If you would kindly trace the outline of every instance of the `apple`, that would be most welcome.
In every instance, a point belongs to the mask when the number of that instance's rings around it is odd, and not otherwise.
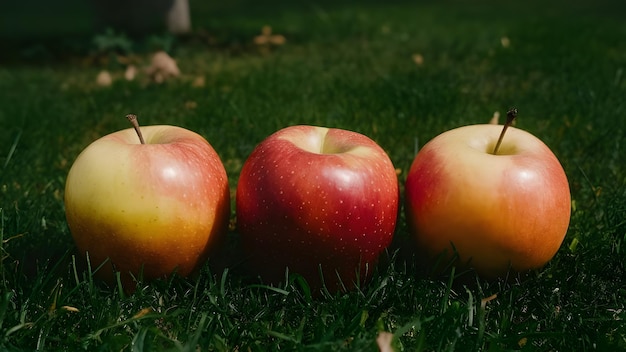
[[[133,290],[135,278],[141,275],[146,280],[167,276],[175,271],[182,276],[187,276],[205,262],[211,250],[227,229],[230,213],[228,179],[221,160],[210,144],[200,135],[180,127],[160,125],[124,130],[107,135],[93,142],[77,157],[67,176],[64,199],[67,223],[79,252],[88,255],[92,269],[104,264],[96,274],[109,283],[114,283],[114,270],[119,270],[124,287]],[[131,122],[136,122],[134,115],[128,115]]]
[[[405,208],[407,221],[420,249],[432,263],[448,264],[452,260],[460,268],[474,268],[477,274],[486,278],[502,277],[511,271],[519,273],[542,267],[554,256],[561,244],[569,226],[571,203],[567,177],[557,158],[541,140],[525,131],[511,127],[503,140],[504,133],[516,115],[516,110],[511,110],[504,128],[494,125],[471,125],[447,131],[428,142],[417,154],[408,173],[405,190]]]
[[[242,245],[252,270],[267,282],[277,282],[284,278],[286,270],[303,276],[314,291],[325,287],[331,291],[350,289],[367,281],[379,256],[391,242],[397,221],[399,197],[398,182],[394,167],[386,152],[370,138],[352,131],[312,126],[299,125],[285,128],[268,137],[257,146],[243,165],[237,187],[236,200],[237,223]]]

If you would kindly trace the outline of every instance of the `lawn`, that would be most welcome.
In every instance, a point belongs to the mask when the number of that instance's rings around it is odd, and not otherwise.
[[[145,38],[130,38],[118,33],[89,33],[83,20],[27,41],[15,34],[0,62],[0,350],[205,351],[329,350],[376,351],[379,332],[393,333],[392,346],[398,351],[508,350],[541,351],[626,350],[626,76],[626,6],[609,1],[504,2],[487,0],[473,1],[356,2],[322,1],[295,5],[284,0],[261,4],[240,0],[226,4],[191,2],[194,33],[181,39],[158,33]],[[351,293],[311,295],[296,274],[277,287],[265,285],[243,271],[235,225],[229,232],[229,243],[218,258],[211,258],[196,278],[174,278],[143,284],[131,295],[94,279],[85,259],[77,253],[65,220],[63,199],[65,178],[77,154],[97,137],[129,127],[124,115],[135,112],[143,125],[171,123],[201,133],[219,153],[228,173],[233,202],[240,169],[253,148],[272,132],[293,124],[309,124],[353,130],[371,137],[387,151],[403,184],[416,150],[436,135],[462,125],[486,123],[497,110],[502,114],[511,106],[519,108],[517,126],[541,138],[553,151],[565,169],[571,187],[572,215],[569,230],[557,255],[543,268],[526,275],[491,281],[451,270],[436,276],[417,262],[402,212],[393,243],[370,283]],[[158,85],[141,76],[133,81],[123,80],[124,58],[146,66],[150,49],[164,46],[177,61],[183,75]],[[285,45],[259,48],[252,41],[265,24],[287,39]],[[116,78],[110,87],[96,85],[96,74],[105,68]]]

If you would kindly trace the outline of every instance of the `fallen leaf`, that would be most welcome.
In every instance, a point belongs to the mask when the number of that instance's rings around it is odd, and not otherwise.
[[[481,299],[481,309],[484,310],[486,306],[487,303],[493,300],[497,299],[497,294],[494,294],[488,297],[484,298]]]
[[[111,75],[108,71],[104,70],[97,75],[96,79],[96,83],[100,86],[109,86],[112,84],[113,80]]]
[[[126,69],[124,75],[124,76],[127,81],[131,81],[135,79],[137,72],[137,68],[133,65],[128,65]]]
[[[380,332],[377,337],[376,340],[380,352],[394,352],[393,348],[392,348],[391,344],[393,340],[393,334],[389,332]]]
[[[412,55],[412,59],[415,64],[419,66],[423,65],[424,61],[424,59],[422,55],[418,53]]]
[[[157,72],[152,75],[152,78],[155,83],[163,83],[165,79],[164,75],[160,72]]]
[[[71,306],[62,306],[61,309],[62,309],[69,312],[79,312],[79,309],[76,308]]]
[[[521,338],[518,342],[518,345],[521,349],[522,348],[527,344],[528,340],[526,337]]]
[[[148,75],[152,77],[155,82],[160,83],[169,78],[178,76],[180,75],[180,71],[175,60],[164,51],[159,51],[153,55],[150,67],[146,71]]]
[[[492,124],[497,125],[499,123],[499,119],[500,115],[499,111],[495,111],[493,115],[493,116],[489,122],[489,124]]]
[[[500,40],[502,47],[507,48],[509,47],[511,43],[509,38],[505,36],[502,36]]]
[[[198,87],[196,88],[204,87],[206,83],[205,81],[205,77],[203,76],[198,76],[193,80],[192,85],[194,87]]]
[[[272,34],[272,27],[267,25],[262,27],[261,34],[254,38],[254,43],[261,46],[270,45],[274,45],[278,46],[282,45],[286,42],[286,38],[282,35],[278,35]]]
[[[153,312],[153,310],[152,309],[148,307],[149,308],[144,308],[142,309],[138,312],[131,318],[135,319],[138,319],[144,316]]]

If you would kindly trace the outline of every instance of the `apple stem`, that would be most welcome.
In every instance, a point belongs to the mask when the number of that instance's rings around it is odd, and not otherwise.
[[[504,125],[498,140],[494,149],[493,154],[496,155],[502,142],[505,133],[508,127],[512,124],[513,120],[517,117],[518,111],[516,108],[511,108],[507,113],[507,119],[505,124]]]
[[[126,115],[126,117],[130,122],[135,130],[139,138],[141,144],[145,144],[145,142],[138,123],[137,116],[133,114],[130,114]]]

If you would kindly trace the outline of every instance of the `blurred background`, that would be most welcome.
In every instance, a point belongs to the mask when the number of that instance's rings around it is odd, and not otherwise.
[[[102,50],[105,46],[131,50],[132,40],[141,39],[150,34],[161,33],[184,34],[191,30],[188,0],[65,0],[52,2],[44,0],[26,0],[24,1],[4,1],[0,3],[0,41],[4,47],[1,51],[0,59],[10,60],[49,59],[57,58],[67,55],[85,54],[91,50]]]

